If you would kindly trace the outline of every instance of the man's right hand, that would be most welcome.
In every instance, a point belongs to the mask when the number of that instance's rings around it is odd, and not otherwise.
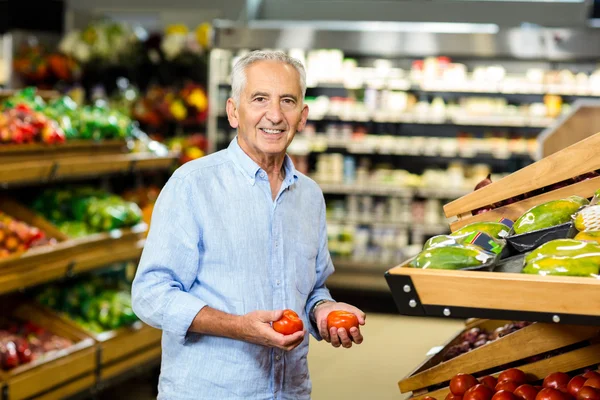
[[[275,331],[270,324],[280,319],[283,314],[283,310],[277,310],[275,311],[254,311],[240,317],[240,329],[242,340],[252,343],[270,347],[274,347],[288,351],[297,347],[304,339],[306,332],[304,329],[291,335],[284,335]]]

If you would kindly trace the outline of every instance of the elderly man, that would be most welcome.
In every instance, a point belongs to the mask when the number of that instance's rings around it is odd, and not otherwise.
[[[346,310],[356,315],[360,325],[364,324],[365,314],[355,307],[332,299],[324,282],[334,271],[327,245],[325,204],[321,190],[315,182],[296,171],[286,151],[296,132],[305,128],[309,110],[303,101],[306,88],[305,72],[301,63],[281,52],[259,51],[250,53],[238,61],[232,72],[232,97],[227,102],[227,113],[230,125],[237,130],[237,136],[227,149],[186,164],[177,170],[163,189],[155,207],[150,231],[133,286],[133,306],[137,315],[149,324],[163,330],[161,373],[159,383],[159,399],[220,399],[310,399],[311,387],[307,366],[308,338],[306,328],[317,339],[324,339],[336,347],[350,347],[363,341],[359,328],[327,330],[327,315],[333,310]],[[305,330],[286,336],[275,331],[271,324],[280,318],[284,309],[296,310],[304,322]]]

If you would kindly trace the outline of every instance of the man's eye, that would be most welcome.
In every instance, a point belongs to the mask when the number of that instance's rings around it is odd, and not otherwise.
[[[263,97],[257,97],[256,96],[255,101],[259,102],[263,102],[267,99]]]
[[[291,99],[284,99],[283,102],[287,104],[292,104],[295,102]]]

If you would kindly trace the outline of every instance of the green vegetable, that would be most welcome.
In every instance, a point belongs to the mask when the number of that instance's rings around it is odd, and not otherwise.
[[[509,232],[509,228],[505,225],[501,223],[497,222],[476,222],[471,224],[467,225],[460,229],[452,233],[450,236],[460,236],[477,232],[482,232],[487,234],[497,239],[503,238],[507,236]]]
[[[494,256],[474,246],[470,246],[456,245],[457,246],[439,247],[423,251],[411,261],[410,266],[417,268],[444,269],[456,270],[470,267],[479,266],[487,262],[492,260]]]
[[[534,250],[525,257],[525,262],[529,263],[537,259],[549,257],[567,257],[582,256],[590,258],[595,257],[600,263],[600,245],[595,242],[589,242],[571,239],[558,239],[547,242]]]
[[[565,199],[554,200],[536,206],[530,209],[517,220],[514,225],[514,230],[515,234],[521,234],[550,227],[562,224],[570,221],[572,216],[582,205],[578,199],[570,198]]]
[[[571,257],[562,257],[550,256],[545,258],[537,259],[527,264],[526,264],[522,272],[528,274],[546,275],[569,276],[591,277],[599,274],[600,265],[597,261],[583,258]]]

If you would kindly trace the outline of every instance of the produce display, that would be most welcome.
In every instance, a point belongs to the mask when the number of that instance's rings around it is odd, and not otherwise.
[[[299,317],[297,313],[289,309],[284,310],[281,318],[273,323],[273,329],[277,332],[286,335],[290,335],[303,329],[303,322]]]
[[[498,339],[532,324],[530,322],[518,321],[520,322],[512,322],[500,327],[499,327],[492,332],[476,327],[470,329],[462,333],[459,339],[460,343],[451,346],[443,353],[443,360],[447,361],[472,350],[480,347],[488,343]]]
[[[42,292],[37,295],[37,300],[42,304],[64,314],[86,330],[97,333],[132,325],[138,320],[131,307],[130,285],[121,275],[112,273],[107,275],[95,277],[77,282],[70,282],[61,286],[55,285],[46,287]]]
[[[48,239],[43,231],[37,228],[15,219],[0,211],[0,259],[8,256],[12,254],[25,251],[30,248],[55,242],[55,239]]]
[[[546,243],[530,253],[525,258],[525,262],[523,273],[545,275],[588,276],[597,276],[600,272],[600,245],[596,242],[591,242],[572,239],[558,239]]]
[[[137,204],[141,209],[143,222],[150,226],[151,218],[155,203],[161,190],[156,186],[141,187],[126,191],[122,196],[124,200]]]
[[[33,110],[29,105],[19,103],[14,107],[0,112],[0,144],[18,144],[31,143],[35,142],[49,144],[61,143],[65,141],[66,137],[65,133],[56,121],[49,118],[41,112]]]
[[[581,374],[571,376],[563,372],[555,372],[548,375],[543,379],[540,386],[534,385],[535,381],[529,381],[527,376],[522,370],[511,368],[500,373],[497,379],[490,376],[485,376],[478,379],[472,375],[461,373],[454,376],[450,381],[449,385],[450,393],[446,396],[445,400],[586,400],[600,400],[600,371],[589,369]],[[433,396],[427,399],[436,400]]]
[[[142,220],[142,212],[137,204],[128,202],[115,195],[89,187],[80,187],[72,189],[48,189],[32,203],[32,208],[52,222],[63,232],[70,237],[79,237],[94,233],[134,226]]]
[[[16,367],[47,356],[57,350],[65,349],[73,345],[71,340],[58,336],[31,322],[27,322],[15,319],[4,320],[0,329],[0,368],[4,370],[9,370]]]
[[[31,87],[19,91],[4,101],[2,105],[3,110],[0,116],[0,143],[23,143],[40,142],[49,144],[60,143],[70,139],[87,139],[91,140],[114,139],[124,139],[130,136],[135,128],[134,122],[126,115],[114,109],[110,108],[104,100],[96,100],[93,105],[80,106],[74,100],[67,96],[60,97],[47,103],[36,93],[36,89]]]

